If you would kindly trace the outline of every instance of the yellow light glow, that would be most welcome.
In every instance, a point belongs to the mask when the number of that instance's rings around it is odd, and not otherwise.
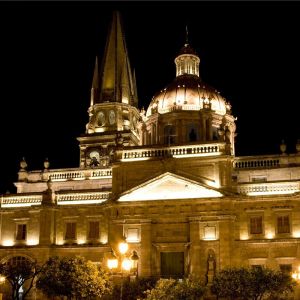
[[[127,161],[125,162],[137,161],[142,161],[151,159],[148,157],[142,157],[140,158],[135,158],[121,159],[122,162]]]
[[[58,201],[57,205],[67,205],[84,204],[99,204],[107,200],[77,200],[75,201]]]
[[[292,276],[292,278],[296,280],[300,280],[300,265],[298,268],[298,271],[294,271],[291,276]]]
[[[296,192],[299,192],[297,191],[270,191],[268,192],[250,192],[246,194],[249,196],[265,195],[272,195],[287,194],[292,194]]]
[[[213,152],[209,153],[204,153],[186,154],[180,155],[180,154],[178,155],[174,154],[173,157],[176,158],[182,158],[195,157],[199,157],[214,156],[218,156],[222,154],[221,152]]]
[[[77,240],[77,244],[85,244],[86,243],[86,239],[82,238],[81,238]]]
[[[5,246],[13,246],[14,245],[14,241],[11,239],[6,239],[2,241],[2,245]]]
[[[293,237],[296,238],[300,238],[300,231],[294,231],[293,233]]]
[[[121,242],[119,245],[119,250],[121,254],[125,254],[127,252],[128,248],[128,243],[126,242]]]
[[[216,240],[216,227],[214,226],[208,226],[208,225],[204,227],[204,240]]]
[[[6,279],[5,276],[0,275],[0,284],[4,283]]]
[[[29,207],[33,205],[40,205],[41,203],[39,202],[37,203],[22,203],[6,204],[2,204],[1,207],[3,208],[18,207]]]
[[[27,245],[29,245],[33,246],[34,245],[38,245],[39,243],[39,242],[38,238],[31,238],[27,239]]]
[[[57,239],[56,244],[59,245],[63,245],[64,243],[62,239]]]
[[[130,259],[126,258],[124,258],[124,260],[122,262],[122,269],[126,270],[124,271],[129,271],[131,269],[132,265],[132,263]]]
[[[97,127],[96,129],[95,127],[95,132],[104,132],[105,128],[101,127]]]
[[[107,265],[110,270],[118,267],[118,260],[115,258],[111,258],[113,259],[108,259],[107,261]]]
[[[269,239],[273,239],[274,238],[274,234],[272,232],[268,232],[266,235],[266,238]]]
[[[248,240],[249,238],[248,234],[244,233],[243,232],[240,236],[240,240]]]
[[[184,178],[170,173],[166,173],[157,177],[149,181],[121,196],[118,201],[137,201],[152,200],[175,199],[198,198],[209,198],[222,197],[223,195],[219,192],[211,188],[202,185],[196,182],[187,180]]]
[[[107,244],[108,240],[108,235],[103,233],[102,235],[101,233],[100,243],[103,244]]]

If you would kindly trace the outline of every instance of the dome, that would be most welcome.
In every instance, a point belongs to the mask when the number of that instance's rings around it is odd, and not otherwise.
[[[230,106],[219,93],[219,92],[202,81],[199,74],[199,69],[200,59],[193,48],[187,43],[181,49],[178,55],[175,59],[176,71],[176,77],[174,81],[154,96],[148,108],[146,115],[148,117],[156,113],[164,114],[173,111],[184,110],[199,111],[206,108],[211,108],[216,113],[222,116],[226,114],[226,110],[230,111]]]
[[[209,103],[211,103],[211,109],[220,115],[225,115],[227,105],[226,101],[219,93],[219,92],[205,83],[196,75],[185,74],[176,77],[174,81],[154,96],[147,110],[146,116],[148,117],[157,112],[161,114],[167,113],[172,111],[185,110],[202,110],[205,106],[209,107]]]

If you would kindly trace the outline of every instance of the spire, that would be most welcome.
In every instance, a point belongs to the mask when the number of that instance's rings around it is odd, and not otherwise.
[[[96,55],[95,64],[93,78],[91,92],[91,99],[90,106],[93,106],[99,99],[99,85],[100,87],[99,80],[99,73],[98,62],[98,58]]]
[[[115,11],[113,17],[107,40],[102,65],[100,76],[100,92],[99,99],[94,103],[100,103],[108,101],[111,102],[116,102],[127,103],[131,105],[137,104],[134,100],[135,97],[132,92],[133,90],[133,83],[129,60],[120,16],[120,13]]]
[[[189,43],[188,36],[188,27],[186,24],[186,45],[190,44]]]
[[[189,45],[188,31],[188,27],[186,24],[186,38],[184,46],[181,49],[178,55],[175,59],[176,69],[176,76],[185,75],[194,75],[200,77],[199,72],[199,67],[200,59],[199,57],[193,48]]]
[[[136,77],[135,68],[133,71],[133,88],[134,102],[134,106],[138,107],[136,106],[138,106],[138,99],[137,90]]]

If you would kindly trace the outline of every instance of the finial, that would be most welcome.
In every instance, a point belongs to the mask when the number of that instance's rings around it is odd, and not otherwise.
[[[20,163],[20,167],[23,172],[27,167],[27,164],[24,157],[23,157]]]
[[[188,36],[188,27],[186,24],[186,45],[190,44],[189,43]]]
[[[280,145],[280,149],[282,153],[280,154],[285,155],[286,153],[285,154],[286,150],[287,147],[284,140],[282,140]]]
[[[47,170],[49,168],[50,164],[48,158],[46,158],[44,162],[44,168]]]

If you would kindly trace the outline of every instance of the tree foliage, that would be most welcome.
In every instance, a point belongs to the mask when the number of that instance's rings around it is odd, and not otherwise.
[[[34,283],[34,281],[37,276],[41,271],[41,267],[37,263],[36,261],[31,261],[28,259],[19,260],[18,263],[13,263],[12,261],[8,261],[0,264],[0,274],[5,277],[6,281],[8,281],[11,286],[12,290],[12,300],[19,300],[21,292],[21,287],[23,287],[22,299],[25,299],[32,288]]]
[[[144,291],[151,289],[155,286],[157,279],[153,278],[136,278],[134,281],[126,280],[123,281],[123,299],[130,300],[142,299],[144,296]],[[111,300],[120,299],[120,284],[115,284],[113,288],[112,294],[108,297],[104,298],[107,300]]]
[[[290,275],[279,271],[275,271],[267,268],[232,268],[223,270],[217,275],[214,278],[211,289],[213,293],[219,297],[227,297],[231,299],[255,300],[259,300],[266,296],[273,297],[276,295],[283,294],[285,295],[293,291],[293,288],[295,284]]]
[[[90,261],[86,261],[83,257],[77,256],[75,257],[53,257],[49,258],[45,265],[44,270],[39,278],[37,282],[37,288],[43,291],[48,296],[66,296],[69,300],[73,297],[76,299],[84,299],[92,297],[101,297],[102,295],[111,291],[111,284],[108,275],[102,270],[100,266],[97,266]]]
[[[177,299],[184,300],[199,300],[203,295],[205,291],[205,287],[201,283],[200,281],[195,278],[190,277],[182,280],[168,279],[162,279],[158,280],[154,288],[145,292],[146,296],[145,300],[179,300]]]

